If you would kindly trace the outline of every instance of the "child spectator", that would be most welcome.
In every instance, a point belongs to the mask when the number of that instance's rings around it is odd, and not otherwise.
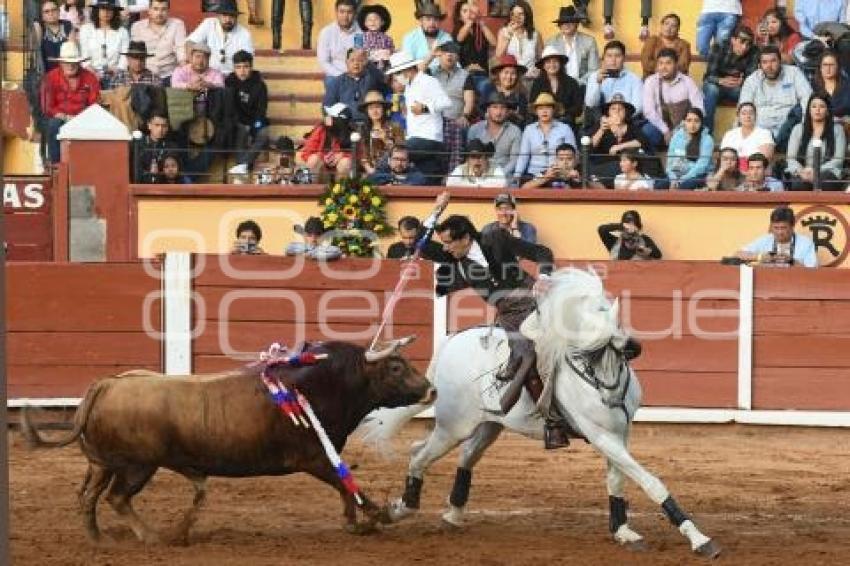
[[[639,260],[662,259],[662,253],[652,238],[642,232],[642,220],[637,210],[629,210],[623,213],[620,223],[604,224],[598,227],[598,233],[612,260]]]
[[[652,180],[647,176],[642,173],[640,161],[638,154],[632,150],[628,150],[621,153],[619,162],[621,174],[617,175],[614,181],[614,188],[622,190],[653,190],[653,185]]]
[[[384,71],[388,68],[390,55],[396,50],[393,40],[387,32],[391,24],[391,17],[389,11],[382,5],[378,5],[361,6],[357,19],[360,28],[363,32],[363,49],[368,53],[368,61],[374,63],[379,70]]]
[[[163,184],[191,184],[191,179],[182,173],[182,169],[179,157],[174,154],[166,154],[162,161],[161,169],[162,171],[158,183]]]
[[[704,118],[702,112],[697,108],[692,108],[688,110],[682,124],[674,133],[669,145],[666,169],[667,179],[656,181],[655,189],[680,189],[691,190],[703,187],[710,168],[714,145],[713,139],[704,124]]]
[[[224,80],[228,95],[229,107],[235,108],[237,121],[236,126],[235,148],[241,151],[237,158],[237,164],[228,172],[233,175],[245,175],[252,168],[258,154],[268,143],[268,129],[269,121],[267,117],[268,90],[260,72],[253,69],[254,56],[248,51],[240,51],[233,55],[234,71]]]

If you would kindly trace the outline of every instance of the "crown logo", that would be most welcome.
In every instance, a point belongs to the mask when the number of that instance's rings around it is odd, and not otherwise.
[[[825,216],[815,216],[802,220],[801,224],[803,227],[816,226],[827,226],[836,227],[838,220],[835,218],[829,218]]]

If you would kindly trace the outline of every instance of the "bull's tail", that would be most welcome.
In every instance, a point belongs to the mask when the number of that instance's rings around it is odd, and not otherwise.
[[[374,411],[367,416],[359,427],[359,436],[363,442],[374,447],[381,454],[392,454],[392,440],[402,428],[416,416],[431,407],[433,403],[429,403],[389,409],[384,408]]]
[[[74,417],[73,429],[63,437],[55,440],[44,439],[32,421],[30,414],[31,407],[24,407],[21,412],[21,431],[28,444],[32,448],[54,448],[67,446],[77,440],[84,431],[88,418],[95,401],[103,388],[104,382],[100,381],[91,385],[77,410]]]

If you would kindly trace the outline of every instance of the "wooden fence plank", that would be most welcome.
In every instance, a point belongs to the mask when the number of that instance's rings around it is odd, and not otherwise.
[[[755,409],[780,409],[850,411],[850,368],[829,368],[813,367],[775,368],[761,367],[754,370],[753,380],[753,403]]]
[[[643,389],[643,406],[662,406],[700,408],[734,408],[737,403],[737,376],[735,372],[700,373],[657,371],[646,370],[637,372]]]

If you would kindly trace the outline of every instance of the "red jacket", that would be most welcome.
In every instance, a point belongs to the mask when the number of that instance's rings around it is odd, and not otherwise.
[[[302,146],[301,159],[305,162],[312,154],[319,154],[323,161],[329,153],[337,153],[342,151],[339,140],[333,139],[330,145],[329,151],[325,151],[324,147],[327,135],[327,129],[324,125],[320,124],[313,129]]]
[[[80,68],[76,89],[71,90],[69,83],[59,66],[44,75],[41,88],[42,106],[44,114],[51,119],[59,114],[66,114],[70,116],[75,116],[98,100],[100,92],[99,80],[95,74],[85,69]]]

